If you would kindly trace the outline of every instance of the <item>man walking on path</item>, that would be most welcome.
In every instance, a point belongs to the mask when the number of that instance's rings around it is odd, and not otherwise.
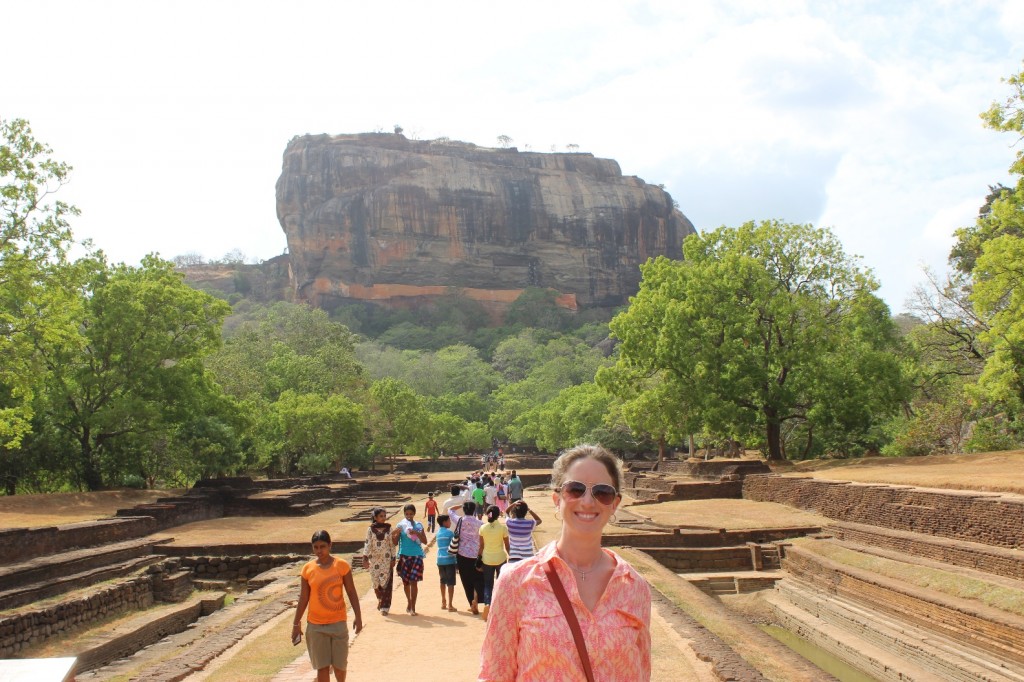
[[[518,476],[516,470],[512,470],[510,479],[507,484],[509,504],[522,499],[524,494],[524,487],[522,481]]]

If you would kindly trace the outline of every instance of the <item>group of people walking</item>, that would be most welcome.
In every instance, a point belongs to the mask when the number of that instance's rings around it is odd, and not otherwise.
[[[380,614],[389,615],[396,573],[402,581],[408,615],[417,616],[418,584],[423,578],[428,532],[434,533],[435,558],[440,578],[443,610],[454,611],[455,582],[461,582],[470,613],[480,614],[487,623],[478,680],[500,682],[551,680],[554,670],[565,680],[650,680],[650,587],[619,555],[601,547],[602,531],[621,502],[622,463],[602,447],[586,445],[568,450],[557,459],[552,470],[552,501],[561,524],[559,539],[536,551],[533,533],[542,520],[523,498],[523,484],[514,470],[508,482],[478,473],[451,487],[451,496],[439,506],[431,493],[424,507],[427,526],[416,520],[416,505],[404,505],[403,518],[392,529],[384,508],[374,508],[361,559],[369,571]],[[308,604],[307,648],[320,682],[328,682],[332,666],[339,682],[345,679],[347,644],[342,586],[353,606],[355,633],[364,627],[348,563],[329,554],[330,540],[325,530],[313,536],[315,558],[302,569],[302,587],[293,630],[301,640],[301,617]],[[320,635],[320,610],[340,603],[341,634]],[[339,576],[336,585],[316,580],[327,574]],[[560,645],[567,636],[577,644],[572,651]],[[488,504],[486,488],[495,488],[494,504]],[[332,638],[345,636],[344,651]],[[337,601],[322,604],[324,595]],[[504,509],[495,503],[500,499],[507,501]]]

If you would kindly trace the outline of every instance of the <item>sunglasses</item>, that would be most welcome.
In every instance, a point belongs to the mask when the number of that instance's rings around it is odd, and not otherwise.
[[[599,483],[589,487],[591,493],[593,498],[603,505],[611,505],[619,495],[616,490],[612,485]],[[570,499],[577,500],[583,498],[588,489],[588,486],[581,482],[577,481],[566,481],[560,488],[560,493]]]

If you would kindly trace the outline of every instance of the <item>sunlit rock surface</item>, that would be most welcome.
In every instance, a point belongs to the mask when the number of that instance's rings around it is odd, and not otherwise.
[[[351,298],[401,306],[458,289],[461,294],[498,309],[515,300],[527,286],[555,289],[560,304],[568,308],[619,306],[638,290],[640,264],[659,254],[680,259],[682,239],[696,230],[665,191],[636,177],[623,176],[617,162],[583,153],[535,153],[485,148],[461,142],[409,140],[399,134],[369,134],[295,137],[287,146],[277,187],[277,214],[288,241],[296,297],[328,309]]]

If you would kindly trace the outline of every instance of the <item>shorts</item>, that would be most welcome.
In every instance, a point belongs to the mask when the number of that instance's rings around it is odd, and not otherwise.
[[[456,576],[457,568],[456,564],[443,565],[438,564],[437,568],[440,576],[440,582],[442,585],[455,587],[456,582]]]
[[[339,670],[347,670],[348,636],[347,621],[340,621],[332,624],[318,624],[308,623],[305,635],[307,649],[313,669],[317,670],[333,666]]]
[[[411,556],[399,555],[397,563],[397,573],[404,583],[415,582],[422,581],[424,570],[423,556]]]

